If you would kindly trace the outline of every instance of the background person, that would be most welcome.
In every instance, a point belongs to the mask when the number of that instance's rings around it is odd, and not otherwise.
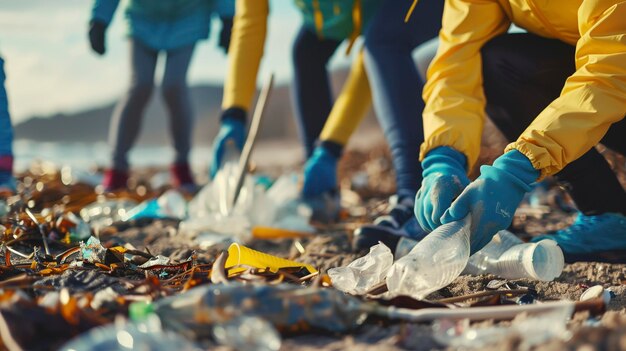
[[[217,0],[218,2],[206,0],[128,0],[125,10],[129,34],[131,74],[130,85],[126,94],[119,102],[114,110],[110,128],[109,141],[112,148],[112,166],[105,172],[103,184],[108,191],[126,187],[129,174],[128,154],[138,135],[143,113],[154,88],[154,74],[159,53],[163,51],[166,55],[165,70],[161,85],[161,92],[170,116],[170,128],[175,151],[175,159],[170,169],[173,187],[195,190],[195,185],[190,168],[188,158],[191,147],[193,116],[186,78],[189,65],[197,41],[208,38],[211,17],[215,12],[222,20],[222,32],[220,36],[219,44],[226,52],[228,48],[234,8],[231,0]],[[105,54],[105,32],[119,4],[119,0],[95,0],[89,32],[89,38],[92,49],[100,55]]]

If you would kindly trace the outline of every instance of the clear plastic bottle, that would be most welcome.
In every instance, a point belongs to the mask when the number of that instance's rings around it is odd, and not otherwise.
[[[393,296],[406,295],[418,299],[423,299],[429,294],[449,284],[460,275],[468,262],[470,250],[470,239],[469,220],[467,216],[464,220],[450,223],[441,226],[428,235],[420,242],[405,256],[396,261],[387,274],[387,283],[389,294]]]

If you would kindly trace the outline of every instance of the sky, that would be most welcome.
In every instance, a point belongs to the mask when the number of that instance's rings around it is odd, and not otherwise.
[[[128,84],[128,42],[125,37],[126,24],[123,15],[123,0],[107,33],[107,53],[102,58],[91,51],[87,38],[87,33],[92,1],[88,0],[0,0],[0,54],[5,59],[6,85],[13,124],[35,116],[42,117],[64,112],[69,113],[110,103],[120,96]],[[258,82],[271,71],[275,72],[279,81],[289,80],[291,76],[290,54],[292,41],[301,23],[301,18],[291,0],[271,0],[271,11],[269,32]],[[221,83],[225,74],[227,61],[222,51],[217,48],[215,35],[208,41],[203,41],[197,46],[188,76],[190,84]],[[331,67],[346,65],[348,61],[340,49],[331,62]],[[214,20],[212,33],[218,34],[219,22]],[[160,81],[161,65],[157,69],[156,81]]]

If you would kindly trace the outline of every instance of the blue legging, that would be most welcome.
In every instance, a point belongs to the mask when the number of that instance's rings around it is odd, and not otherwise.
[[[8,106],[7,94],[5,88],[4,60],[0,57],[0,157],[7,156],[12,156],[12,149],[13,133]]]
[[[394,166],[396,171],[397,193],[399,197],[414,197],[421,183],[422,171],[418,158],[419,148],[424,139],[423,128],[421,116],[424,105],[421,95],[423,86],[412,58],[412,51],[419,45],[436,36],[440,28],[444,2],[440,0],[420,0],[408,23],[403,22],[413,0],[394,0],[392,1],[383,1],[365,34],[365,64],[372,92],[375,111],[391,150]]]
[[[320,39],[314,31],[306,27],[302,26],[293,44],[292,55],[294,74],[293,92],[296,117],[302,141],[304,145],[307,159],[311,156],[316,142],[332,109],[333,102],[330,83],[327,68],[327,64],[341,42],[329,39]]]

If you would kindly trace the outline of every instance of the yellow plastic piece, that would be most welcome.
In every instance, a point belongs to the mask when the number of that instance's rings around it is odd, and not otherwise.
[[[278,228],[272,227],[258,226],[252,227],[252,236],[256,239],[263,239],[267,240],[276,239],[302,238],[310,237],[311,233],[295,231]]]
[[[306,264],[288,260],[254,250],[242,245],[234,243],[229,246],[228,253],[229,255],[224,267],[228,270],[229,276],[245,271],[249,267],[253,267],[261,269],[266,269],[274,273],[283,268],[293,268],[302,267],[307,269],[311,273],[316,273],[317,271],[313,266]],[[244,266],[242,267],[235,267],[237,266]]]

